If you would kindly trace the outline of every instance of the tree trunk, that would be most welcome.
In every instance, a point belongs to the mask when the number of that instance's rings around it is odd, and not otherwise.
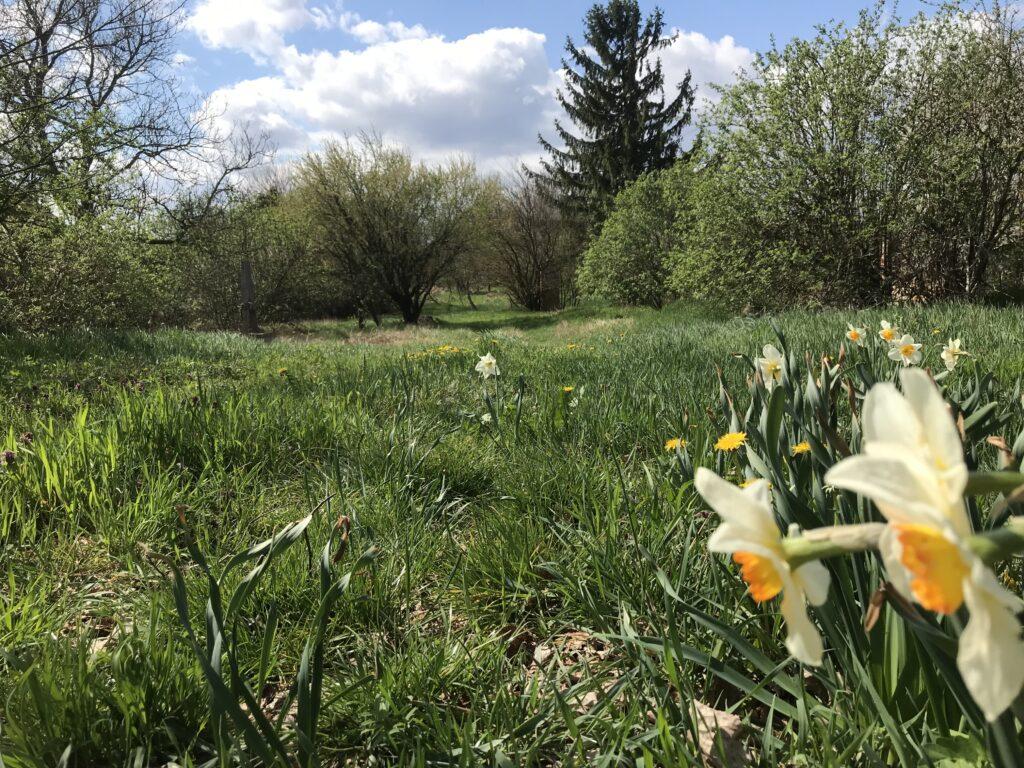
[[[258,325],[255,304],[255,291],[251,261],[244,259],[241,263],[239,278],[239,284],[241,299],[241,326],[244,333],[251,335],[260,334],[260,329]]]

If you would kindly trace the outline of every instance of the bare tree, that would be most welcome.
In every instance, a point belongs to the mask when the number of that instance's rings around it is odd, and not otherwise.
[[[361,300],[377,307],[382,297],[393,303],[407,323],[416,323],[432,290],[471,247],[480,187],[473,165],[456,160],[434,167],[414,162],[407,151],[386,145],[379,137],[364,136],[355,141],[327,144],[321,153],[307,156],[300,169],[301,184],[317,225],[325,252],[340,263],[346,278],[354,282]]]
[[[173,70],[174,40],[181,22],[184,0],[0,0],[0,221],[7,220],[20,205],[45,197],[70,214],[87,211],[144,165],[154,169],[170,157],[197,150],[207,133],[194,103],[183,98]]]
[[[520,170],[507,181],[494,212],[490,229],[500,279],[511,302],[523,308],[533,310],[548,310],[557,308],[562,304],[563,289],[571,274],[574,257],[578,250],[574,229],[570,227],[539,182],[528,173]]]

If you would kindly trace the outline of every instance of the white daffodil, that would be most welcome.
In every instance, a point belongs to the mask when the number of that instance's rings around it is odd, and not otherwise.
[[[865,399],[863,419],[863,453],[839,461],[825,476],[826,483],[869,497],[889,522],[878,544],[891,581],[902,594],[930,610],[949,616],[965,605],[971,616],[960,638],[957,664],[968,690],[991,722],[1013,702],[1024,684],[1024,643],[1015,613],[1024,607],[1021,600],[1006,590],[965,543],[972,531],[963,496],[969,478],[959,434],[938,388],[923,370],[902,371],[903,394],[889,383],[875,385]]]
[[[495,358],[491,353],[487,353],[479,358],[479,361],[474,369],[481,374],[484,379],[497,376],[500,372]]]
[[[900,361],[905,367],[918,364],[922,360],[921,344],[915,342],[914,338],[908,334],[904,334],[897,342],[893,343],[887,353],[889,358],[895,361]]]
[[[892,325],[887,320],[882,320],[880,324],[881,328],[879,335],[883,342],[890,344],[894,343],[899,337],[899,332],[898,328]]]
[[[943,348],[940,356],[948,371],[952,371],[956,366],[960,357],[970,354],[961,348],[961,341],[958,337],[957,339],[949,339],[947,344]]]
[[[766,387],[770,390],[778,383],[782,381],[783,359],[781,352],[773,345],[769,344],[764,346],[762,351],[763,357],[756,358],[756,364],[760,371]]]
[[[769,497],[769,484],[763,480],[757,480],[741,489],[703,467],[697,470],[694,486],[723,521],[708,540],[709,551],[731,554],[735,562],[740,565],[742,577],[749,587],[750,594],[755,601],[764,602],[782,593],[781,611],[787,626],[786,647],[797,660],[810,665],[822,664],[823,645],[820,635],[808,616],[806,604],[821,605],[826,600],[830,581],[829,572],[816,560],[791,570],[784,552],[780,531],[772,513]]]
[[[861,327],[856,327],[851,324],[848,324],[848,330],[846,333],[846,339],[860,347],[864,345],[867,332],[865,328]]]

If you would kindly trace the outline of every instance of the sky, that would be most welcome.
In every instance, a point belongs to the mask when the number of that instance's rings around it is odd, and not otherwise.
[[[509,170],[520,162],[535,163],[539,155],[537,132],[551,136],[553,120],[561,114],[555,98],[566,36],[582,41],[582,20],[592,0],[192,0],[176,60],[183,86],[200,94],[225,130],[241,127],[267,136],[285,159],[313,149],[326,140],[369,130],[408,147],[419,157],[432,162],[456,154],[472,158],[484,170]],[[697,110],[714,94],[708,83],[726,83],[774,38],[780,42],[813,33],[814,24],[833,18],[851,21],[868,0],[831,2],[800,0],[726,0],[686,3],[675,1],[661,2],[667,28],[677,33],[674,43],[661,54],[668,84],[675,84],[690,69],[698,94]],[[917,0],[904,0],[899,8],[902,16],[917,8]],[[648,11],[655,3],[640,2]]]

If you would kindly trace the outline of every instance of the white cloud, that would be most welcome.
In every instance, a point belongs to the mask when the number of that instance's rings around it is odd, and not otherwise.
[[[420,24],[409,26],[400,21],[391,21],[384,23],[372,20],[363,20],[358,13],[350,12],[343,12],[339,18],[339,25],[341,29],[351,35],[364,44],[373,45],[388,41],[428,38],[430,34],[426,28]]]
[[[280,75],[242,81],[214,93],[213,105],[229,123],[245,123],[272,131],[285,151],[300,151],[313,143],[313,138],[375,129],[391,140],[406,144],[425,158],[462,153],[484,159],[524,154],[536,149],[536,132],[549,125],[553,105],[544,36],[526,29],[492,29],[450,42],[438,37],[382,42],[357,51],[301,53],[288,46],[279,58]]]
[[[407,145],[417,156],[430,160],[454,154],[469,155],[485,169],[508,168],[521,160],[535,161],[539,154],[536,134],[552,135],[552,122],[560,110],[554,96],[562,76],[548,64],[544,35],[524,28],[490,29],[452,41],[431,33],[421,25],[368,20],[350,12],[340,12],[332,23],[363,45],[355,50],[301,51],[285,42],[285,33],[308,24],[324,25],[327,14],[307,10],[303,0],[246,0],[244,13],[234,0],[203,0],[189,23],[210,47],[231,47],[267,58],[276,70],[273,75],[241,81],[214,92],[210,106],[220,114],[224,127],[243,125],[264,131],[287,157],[315,147],[326,138],[375,130],[387,140]],[[700,96],[709,96],[708,82],[729,82],[735,69],[748,64],[753,54],[728,36],[715,41],[697,32],[680,32],[671,47],[661,52],[669,91],[690,68]]]
[[[226,48],[244,51],[260,61],[271,59],[284,47],[284,35],[310,24],[321,27],[329,23],[329,13],[323,9],[307,7],[305,0],[200,0],[187,20],[187,25],[199,38],[204,45],[210,48]]]
[[[727,84],[733,80],[736,71],[750,64],[753,58],[752,50],[737,44],[733,37],[727,35],[716,41],[698,32],[673,29],[676,38],[670,46],[661,52],[667,90],[680,82],[688,69],[692,74],[692,82],[697,88],[697,102],[707,99],[717,100],[717,95],[709,84]]]

